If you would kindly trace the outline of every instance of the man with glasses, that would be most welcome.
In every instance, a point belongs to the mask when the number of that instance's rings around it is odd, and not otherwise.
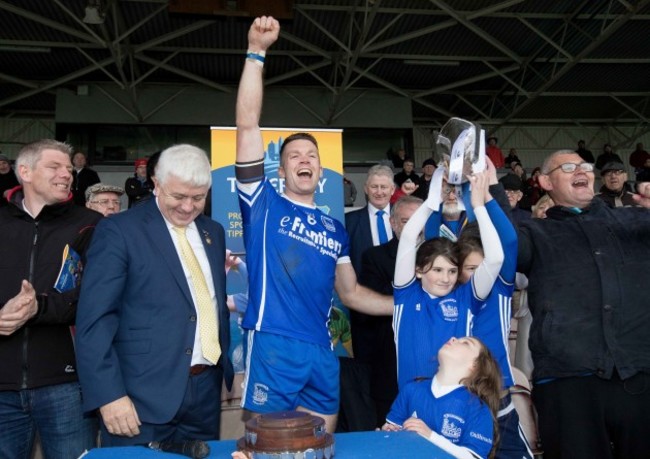
[[[612,208],[600,199],[594,199],[594,165],[586,162],[575,152],[563,150],[554,153],[544,161],[539,182],[556,204],[547,211],[547,219],[530,219],[520,224],[518,271],[527,275],[529,280],[529,303],[533,316],[529,343],[535,365],[533,398],[539,414],[539,424],[545,459],[564,458],[645,458],[650,450],[650,425],[647,421],[650,408],[650,315],[647,290],[650,267],[650,193],[633,199],[645,208]]]
[[[117,186],[102,183],[98,183],[88,188],[85,193],[86,199],[86,207],[101,213],[105,216],[111,215],[119,212],[121,207],[120,197],[124,194],[124,189]]]
[[[437,237],[445,237],[456,242],[461,233],[469,222],[466,211],[460,209],[456,187],[443,180],[441,191],[442,204],[441,205],[441,211],[432,213],[425,226],[425,239],[429,239]],[[495,179],[490,185],[490,193],[508,215],[509,203],[501,185]]]
[[[78,367],[83,391],[84,409],[89,412],[99,410],[102,446],[115,446],[145,444],[154,441],[214,440],[219,438],[222,381],[232,386],[233,370],[227,355],[230,339],[225,283],[225,244],[223,227],[202,214],[211,182],[211,168],[205,151],[190,145],[177,145],[162,152],[156,168],[154,199],[101,221],[91,244],[80,297],[77,324]]]
[[[609,162],[601,170],[601,175],[603,184],[596,196],[606,202],[611,207],[637,207],[638,205],[634,199],[631,188],[627,182],[628,176],[625,167],[622,163],[614,162]]]
[[[519,204],[524,195],[522,189],[523,184],[521,179],[513,173],[508,173],[498,181],[504,186],[510,207],[510,216],[513,223],[519,225],[521,221],[531,218],[531,212],[520,207]]]
[[[468,222],[466,212],[459,208],[456,188],[443,180],[441,194],[442,201],[441,208],[441,212],[434,212],[428,220],[425,226],[425,239],[429,239],[437,237],[445,237],[455,242],[458,238],[462,230]]]

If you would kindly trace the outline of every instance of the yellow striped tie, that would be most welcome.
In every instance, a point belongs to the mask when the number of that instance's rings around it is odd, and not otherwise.
[[[217,363],[221,354],[221,349],[218,336],[218,321],[216,311],[211,300],[211,296],[206,281],[199,263],[187,239],[185,227],[173,227],[174,231],[178,234],[178,240],[181,251],[181,255],[184,263],[189,272],[196,297],[200,338],[201,338],[202,352],[204,358],[213,364]]]

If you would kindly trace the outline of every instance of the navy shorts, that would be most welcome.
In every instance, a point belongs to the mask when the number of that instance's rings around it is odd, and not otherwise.
[[[518,414],[511,399],[511,395],[508,394],[500,400],[500,408],[498,413],[499,443],[496,453],[496,458],[503,459],[533,459],[534,456],[522,429],[520,425]]]

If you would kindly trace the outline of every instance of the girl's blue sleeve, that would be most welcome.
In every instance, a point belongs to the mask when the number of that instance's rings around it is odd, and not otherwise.
[[[504,253],[504,261],[500,271],[500,275],[506,283],[514,283],[517,264],[517,254],[518,248],[517,233],[513,225],[496,201],[492,198],[485,206],[489,216],[495,227],[502,245]]]

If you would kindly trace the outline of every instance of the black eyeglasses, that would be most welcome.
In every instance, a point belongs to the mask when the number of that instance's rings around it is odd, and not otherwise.
[[[579,164],[573,163],[564,163],[548,171],[545,175],[549,175],[556,170],[561,169],[565,173],[571,173],[575,172],[578,168],[584,172],[593,172],[594,168],[594,164],[584,162]]]

